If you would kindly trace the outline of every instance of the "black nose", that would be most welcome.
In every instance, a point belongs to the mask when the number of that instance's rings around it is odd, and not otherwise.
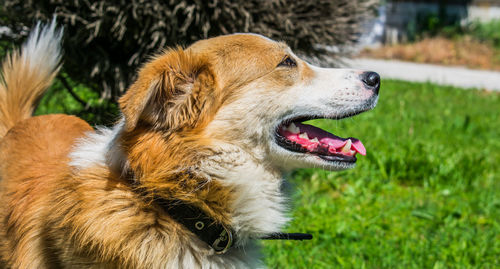
[[[375,72],[365,72],[361,74],[361,79],[367,87],[368,88],[378,93],[380,86],[380,76]]]

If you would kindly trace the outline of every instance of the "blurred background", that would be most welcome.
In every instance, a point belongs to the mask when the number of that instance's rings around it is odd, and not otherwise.
[[[273,241],[264,242],[266,265],[272,268],[500,268],[500,0],[451,0],[447,1],[411,0],[240,0],[227,1],[207,0],[133,0],[129,1],[45,0],[2,0],[0,4],[0,52],[2,56],[24,40],[36,20],[48,21],[56,13],[58,22],[65,27],[63,69],[38,107],[36,114],[64,113],[77,115],[94,124],[111,125],[118,119],[117,100],[135,78],[137,69],[152,55],[169,46],[186,46],[199,39],[237,32],[254,32],[287,42],[295,52],[310,62],[324,66],[367,69],[381,73],[382,83],[379,105],[372,111],[342,121],[316,120],[311,123],[345,137],[354,136],[362,140],[368,151],[367,156],[359,156],[356,169],[335,173],[314,169],[300,170],[291,175],[293,208],[290,213],[294,219],[286,229],[292,232],[308,232],[314,234],[314,240],[301,242]]]

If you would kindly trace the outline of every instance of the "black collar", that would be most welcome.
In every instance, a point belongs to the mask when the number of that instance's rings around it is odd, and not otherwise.
[[[201,240],[208,244],[214,250],[216,254],[222,254],[227,252],[235,243],[237,238],[233,230],[218,222],[209,216],[202,210],[195,206],[188,204],[181,200],[175,199],[167,199],[153,194],[153,202],[159,206],[166,213],[176,221],[180,223],[197,236]],[[269,240],[311,240],[313,235],[302,233],[274,233],[258,239]],[[147,195],[147,191],[139,187],[136,181],[133,180],[134,176],[133,171],[128,171],[126,177],[131,183],[135,190],[142,195]]]
[[[222,224],[218,223],[207,215],[200,209],[194,206],[187,204],[180,200],[169,200],[156,196],[153,201],[158,205],[170,216],[175,220],[183,225],[200,239],[214,249],[216,254],[224,254],[235,242],[234,232],[226,227]]]
[[[200,239],[213,248],[216,254],[222,254],[228,251],[233,246],[236,241],[235,232],[224,225],[219,223],[210,217],[197,207],[190,205],[180,200],[169,200],[158,196],[154,197],[154,202],[164,210],[169,215],[175,220],[183,225]],[[265,240],[308,240],[312,239],[312,234],[296,233],[274,233],[261,238]]]

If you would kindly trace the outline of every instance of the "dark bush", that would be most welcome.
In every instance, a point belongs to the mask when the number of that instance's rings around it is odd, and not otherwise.
[[[164,1],[160,0],[100,1],[76,0],[4,0],[1,19],[4,25],[11,27],[15,32],[27,34],[26,29],[34,24],[35,20],[48,20],[56,13],[59,22],[65,26],[64,54],[64,70],[73,81],[84,84],[100,94],[102,99],[114,101],[126,88],[133,79],[137,68],[149,56],[163,48],[177,44],[188,45],[197,40],[222,34],[237,32],[253,32],[262,34],[275,39],[286,41],[297,52],[314,57],[334,57],[348,53],[348,48],[354,44],[359,36],[363,20],[370,17],[378,0],[236,0],[232,1],[212,0],[177,0]],[[338,49],[326,51],[322,45],[334,45]]]

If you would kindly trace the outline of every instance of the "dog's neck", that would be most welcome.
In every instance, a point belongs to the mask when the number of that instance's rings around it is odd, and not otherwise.
[[[281,190],[283,181],[281,172],[255,159],[248,153],[240,149],[239,147],[226,144],[216,150],[221,154],[216,154],[207,158],[201,162],[197,169],[211,179],[215,179],[222,184],[233,190],[233,198],[230,205],[230,224],[232,228],[236,233],[239,241],[243,244],[249,239],[255,238],[259,238],[267,234],[279,232],[281,228],[288,220],[285,214],[286,210],[286,200]]]

